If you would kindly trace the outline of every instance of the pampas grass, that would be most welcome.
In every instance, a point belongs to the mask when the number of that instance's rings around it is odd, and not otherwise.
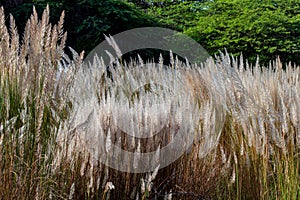
[[[200,66],[181,63],[171,54],[171,66],[162,67],[162,61],[157,64],[146,63],[141,59],[128,63],[111,58],[115,66],[110,68],[113,78],[107,77],[106,66],[101,58],[95,57],[93,63],[83,67],[83,53],[79,54],[72,50],[73,55],[71,59],[63,52],[67,34],[63,32],[64,12],[57,25],[50,25],[49,20],[49,10],[47,6],[40,20],[35,9],[26,26],[24,33],[20,38],[13,17],[10,15],[10,28],[6,27],[3,7],[0,11],[0,167],[0,195],[2,199],[191,199],[298,199],[300,195],[299,153],[300,143],[300,68],[288,65],[283,69],[279,58],[267,67],[260,66],[258,61],[255,66],[251,66],[241,58],[233,58],[226,52],[208,60]],[[166,158],[162,157],[161,148],[171,142],[181,130],[192,139],[192,144],[183,155],[167,166],[163,166]],[[138,169],[141,165],[142,152],[155,152],[153,159],[148,161],[150,167],[147,173],[129,173],[116,170],[105,166],[107,155],[112,154],[121,161],[128,159],[124,169]],[[134,156],[125,158],[118,152],[114,152],[113,145],[117,145],[130,152],[137,152]],[[106,37],[108,41],[117,50],[117,55],[122,54],[112,37]],[[152,138],[136,138],[138,133],[147,136],[154,134]],[[183,139],[181,145],[187,145]]]

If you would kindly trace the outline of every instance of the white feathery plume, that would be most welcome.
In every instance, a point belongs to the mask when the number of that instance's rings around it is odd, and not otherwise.
[[[163,65],[163,59],[162,54],[160,54],[159,59],[159,67],[161,67],[162,69]]]
[[[170,192],[164,196],[164,200],[172,200],[172,190],[170,190]]]
[[[146,185],[145,181],[142,177],[141,180],[141,193],[144,194],[145,193]]]
[[[105,188],[104,193],[105,193],[111,190],[115,189],[115,187],[112,182],[107,182],[105,186]]]
[[[173,70],[175,67],[175,63],[173,53],[170,49],[170,63]]]
[[[106,138],[105,149],[107,154],[108,153],[109,153],[111,149],[112,145],[111,136],[111,132],[109,127],[108,132]]]
[[[150,176],[149,177],[148,181],[149,183],[153,181],[158,173],[160,165],[158,165],[154,170]]]
[[[75,190],[75,184],[74,182],[71,186],[70,190],[69,199],[68,197],[69,200],[73,199],[73,197]]]
[[[93,186],[93,163],[90,167],[89,173],[90,181],[88,187],[88,188],[92,188],[92,191],[94,189]]]
[[[104,35],[105,37],[105,38],[110,46],[112,46],[116,53],[119,59],[120,58],[121,58],[123,54],[122,53],[119,47],[116,42],[112,36],[106,37],[108,36]]]
[[[232,175],[230,180],[230,184],[236,183],[235,182],[236,178],[236,174],[235,167],[232,172]]]
[[[133,165],[134,169],[137,169],[139,165],[139,163],[141,159],[142,154],[141,153],[141,144],[139,139],[138,142],[138,143],[136,151],[134,152]]]
[[[224,164],[225,164],[227,159],[226,158],[226,154],[225,154],[223,146],[220,146],[221,156],[223,165]]]
[[[143,67],[144,66],[144,62],[140,55],[138,53],[138,58],[139,64],[138,62],[139,66],[139,67]]]
[[[284,103],[283,97],[280,94],[281,113],[282,111],[281,116],[281,124],[282,130],[284,134],[288,133],[287,117],[287,109]]]
[[[233,154],[235,165],[239,164],[238,163],[238,161],[236,153],[234,152]]]
[[[110,60],[110,64],[111,64],[117,60],[115,58],[109,51],[105,50],[106,54],[109,56]]]

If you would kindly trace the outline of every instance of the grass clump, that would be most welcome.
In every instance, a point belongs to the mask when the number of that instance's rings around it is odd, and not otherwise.
[[[197,199],[298,199],[300,195],[299,151],[300,141],[300,93],[299,68],[289,65],[283,70],[279,58],[264,69],[257,64],[251,67],[241,59],[231,58],[226,52],[215,59],[209,59],[200,66],[194,65],[190,66],[171,58],[173,68],[162,67],[162,63],[155,64],[145,63],[141,60],[130,63],[121,63],[117,61],[111,71],[114,78],[107,76],[106,66],[97,58],[88,66],[82,67],[83,54],[78,55],[74,50],[72,60],[64,52],[66,35],[63,31],[63,14],[57,25],[49,25],[49,8],[47,7],[40,21],[35,10],[28,22],[20,43],[13,17],[10,17],[10,27],[6,28],[3,8],[0,9],[0,163],[0,196],[5,199]],[[149,160],[146,166],[156,167],[146,173],[130,173],[114,169],[104,165],[110,153],[114,154],[115,162],[123,164],[123,169],[136,169],[145,164],[136,153],[125,162],[121,162],[124,157],[112,147],[112,143],[129,152],[156,152],[155,160]],[[191,139],[192,143],[185,153],[169,165],[164,166],[166,158],[159,149],[169,144],[181,131],[186,134],[179,144],[183,146]],[[157,133],[149,138],[138,138],[127,133],[142,133],[146,135],[153,132]],[[106,38],[113,44],[113,38]]]

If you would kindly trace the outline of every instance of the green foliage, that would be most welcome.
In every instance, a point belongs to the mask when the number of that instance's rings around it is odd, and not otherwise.
[[[262,2],[258,0],[254,1],[248,0],[239,1],[217,0],[216,1],[207,3],[208,10],[206,15],[199,16],[197,26],[190,28],[184,32],[195,39],[201,44],[211,53],[217,53],[218,50],[225,48],[236,55],[243,53],[245,57],[254,62],[258,54],[262,63],[267,64],[268,60],[275,59],[278,55],[284,61],[291,61],[299,63],[300,27],[300,17],[299,4],[292,1],[264,1]]]
[[[60,15],[63,10],[65,11],[65,20],[66,22],[65,29],[68,33],[68,37],[67,46],[70,46],[78,51],[85,50],[86,54],[102,41],[104,40],[104,34],[109,34],[113,35],[120,32],[134,28],[146,26],[157,26],[158,22],[152,17],[150,17],[136,7],[135,5],[124,2],[126,1],[110,0],[105,0],[101,1],[93,0],[53,0],[49,1],[41,0],[35,0],[29,3],[24,3],[5,11],[8,13],[12,13],[18,23],[18,27],[21,27],[21,33],[24,26],[25,28],[25,22],[23,19],[28,17],[31,13],[33,4],[37,9],[39,15],[48,3],[52,11],[50,13],[52,22],[58,20]]]
[[[163,4],[159,4],[155,6],[153,6],[148,9],[148,13],[151,15],[156,17],[160,19],[160,21],[164,26],[172,28],[179,30],[183,30],[188,27],[194,26],[198,23],[195,17],[198,13],[203,11],[205,8],[203,3],[196,1],[185,1],[183,2],[173,2],[165,5]]]
[[[299,65],[300,63],[300,10],[300,5],[298,1],[294,0],[290,1],[270,0],[216,0],[212,1],[206,0],[107,0],[100,1],[94,0],[52,0],[48,1],[42,0],[20,0],[15,2],[14,7],[10,7],[11,3],[4,3],[9,9],[5,11],[14,15],[21,32],[25,24],[24,18],[28,17],[31,12],[32,6],[35,5],[40,14],[48,3],[51,8],[51,19],[56,22],[62,11],[65,10],[67,23],[65,29],[68,33],[68,37],[67,46],[71,46],[78,51],[85,50],[86,54],[104,39],[103,34],[111,35],[134,28],[149,26],[160,26],[181,31],[192,37],[197,41],[212,55],[217,53],[225,48],[235,56],[240,55],[243,51],[243,56],[254,63],[258,55],[260,58],[260,62],[267,65],[269,60],[274,60],[278,55],[284,63],[291,61]]]
[[[195,18],[196,14],[204,10],[205,10],[205,6],[204,2],[209,0],[127,0],[141,8],[146,10],[146,13],[156,18],[161,22],[163,26],[174,29],[179,30],[183,30],[183,29],[197,24]]]
[[[181,30],[188,35],[195,39],[212,55],[225,48],[236,56],[243,52],[243,56],[255,63],[258,54],[263,64],[268,64],[268,60],[275,59],[278,55],[285,62],[291,61],[300,64],[300,48],[300,5],[298,1],[284,1],[274,0],[270,1],[254,0],[215,0],[213,1],[177,1],[151,6],[148,10],[149,14],[158,17],[165,26]]]

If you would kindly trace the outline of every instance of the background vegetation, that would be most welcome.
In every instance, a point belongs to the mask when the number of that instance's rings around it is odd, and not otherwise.
[[[283,1],[277,0],[209,0],[106,0],[101,1],[93,0],[77,0],[73,1],[69,0],[19,0],[9,1],[5,0],[0,2],[6,9],[6,13],[12,13],[15,17],[21,31],[25,24],[24,19],[30,15],[33,4],[37,7],[38,14],[49,4],[51,8],[51,19],[56,21],[63,10],[65,10],[67,23],[64,28],[68,33],[68,40],[67,45],[71,46],[79,52],[85,50],[86,54],[102,41],[104,40],[103,33],[113,35],[122,31],[138,27],[153,26],[161,26],[181,31],[192,37],[198,42],[212,55],[225,48],[231,53],[236,56],[243,52],[243,57],[254,63],[259,54],[261,64],[269,65],[269,60],[275,59],[278,55],[285,64],[291,61],[300,65],[300,4],[298,0]],[[154,55],[150,53],[150,58]]]
[[[65,10],[65,19],[67,22],[64,30],[68,32],[68,40],[67,45],[75,49],[79,52],[83,50],[87,53],[93,49],[97,45],[104,40],[104,34],[116,34],[120,32],[134,28],[146,26],[158,26],[157,20],[141,11],[134,5],[122,1],[110,0],[101,1],[93,0],[86,1],[80,0],[60,0],[50,1],[37,0],[33,1],[22,1],[14,6],[9,7],[5,12],[13,14],[20,29],[22,31],[25,26],[26,21],[23,19],[29,17],[32,11],[33,4],[40,15],[48,3],[51,8],[51,12],[50,14],[52,22],[58,20],[61,13]]]
[[[193,1],[189,1],[170,3],[165,6],[153,6],[149,9],[151,14],[160,18],[164,24],[170,24],[174,25],[178,24],[180,29],[185,33],[193,38],[206,48],[210,54],[218,53],[217,51],[225,48],[234,55],[239,55],[243,51],[243,55],[253,63],[259,54],[261,63],[267,64],[269,60],[274,59],[278,56],[285,62],[293,61],[299,64],[300,56],[299,41],[300,43],[300,13],[299,9],[300,5],[300,1],[279,1],[273,0],[269,1],[253,0],[214,0],[205,2]]]

